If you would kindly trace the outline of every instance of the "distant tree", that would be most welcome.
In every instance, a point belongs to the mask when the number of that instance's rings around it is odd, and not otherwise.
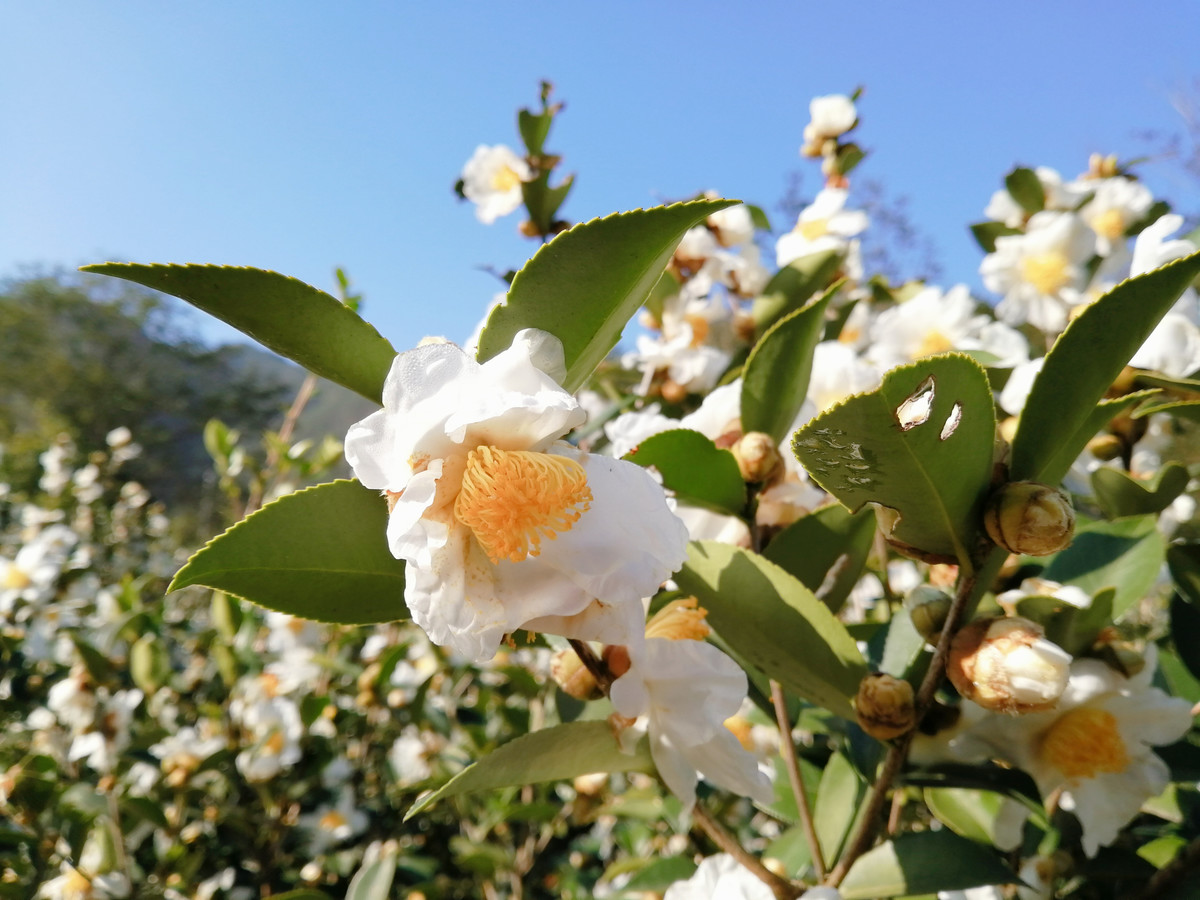
[[[19,491],[29,487],[39,474],[36,453],[61,433],[68,435],[82,453],[103,447],[107,433],[121,425],[128,427],[146,452],[130,464],[132,474],[159,498],[174,504],[198,502],[211,478],[211,465],[200,437],[206,420],[218,415],[232,427],[259,431],[277,418],[286,399],[286,383],[245,362],[246,348],[235,346],[209,348],[185,334],[177,306],[161,295],[117,280],[60,273],[0,281],[0,442],[4,447],[0,475]]]

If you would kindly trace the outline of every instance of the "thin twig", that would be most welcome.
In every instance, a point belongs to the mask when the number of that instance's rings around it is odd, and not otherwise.
[[[695,822],[722,851],[729,854],[768,886],[779,900],[794,900],[803,894],[804,887],[788,880],[768,870],[761,860],[743,848],[739,841],[731,834],[698,802],[694,808],[693,815]]]
[[[772,678],[770,684],[772,699],[780,735],[783,757],[789,776],[817,880],[823,880],[827,872],[817,834],[815,828],[809,799],[800,768],[782,686]]]
[[[571,646],[579,657],[581,661],[591,674],[604,695],[608,696],[613,680],[612,675],[605,663],[595,655],[590,646],[582,641],[573,638],[568,640]]]
[[[901,791],[895,791],[892,796],[892,804],[886,828],[888,835],[893,835],[898,831],[904,804],[904,793]]]
[[[310,400],[318,384],[317,376],[308,372],[285,416],[277,436],[280,444],[285,444],[291,439],[300,415]],[[266,487],[265,483],[252,487],[243,512],[243,518],[256,511],[262,502]],[[263,469],[264,475],[269,477],[272,470],[279,461],[279,452],[276,446],[269,450]]]

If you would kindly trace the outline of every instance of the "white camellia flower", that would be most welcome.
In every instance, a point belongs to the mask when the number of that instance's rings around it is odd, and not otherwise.
[[[766,884],[728,854],[719,854],[704,859],[690,879],[670,885],[662,900],[774,900],[775,894]]]
[[[1167,766],[1150,748],[1173,742],[1186,733],[1192,724],[1191,703],[1149,686],[1156,665],[1154,645],[1149,646],[1145,668],[1133,678],[1124,677],[1096,659],[1080,659],[1072,664],[1068,683],[1055,710],[1016,717],[975,713],[965,707],[963,716],[974,720],[966,726],[973,739],[989,747],[991,756],[1019,766],[1032,776],[1044,798],[1061,788],[1060,807],[1075,814],[1082,827],[1082,847],[1089,856],[1116,839],[1122,827],[1137,814],[1145,800],[1160,793],[1170,780]]]
[[[1144,184],[1124,176],[1115,176],[1103,180],[1095,187],[1093,197],[1080,209],[1080,217],[1095,231],[1098,254],[1106,256],[1124,243],[1127,230],[1146,215],[1153,203],[1153,195]]]
[[[795,228],[778,239],[776,246],[777,266],[782,267],[804,256],[827,250],[845,251],[849,254],[845,266],[849,275],[856,280],[861,278],[861,262],[856,259],[857,244],[849,240],[864,231],[870,223],[866,213],[860,210],[845,210],[849,192],[842,188],[825,188],[819,192],[810,205],[800,212]]]
[[[994,252],[985,256],[979,268],[985,287],[1003,296],[996,308],[996,315],[1007,324],[1015,326],[1028,322],[1047,333],[1056,333],[1066,326],[1068,308],[1083,301],[1088,274],[1086,264],[1095,251],[1096,238],[1094,233],[1075,213],[1044,211],[1035,214],[1030,220],[1026,234],[997,237]]]
[[[396,356],[383,390],[384,408],[350,427],[345,453],[358,479],[368,488],[387,492],[390,511],[387,536],[392,555],[407,562],[405,600],[415,620],[435,642],[478,662],[493,656],[503,636],[541,618],[575,616],[598,599],[608,604],[639,603],[679,567],[686,557],[686,530],[669,509],[661,486],[642,467],[578,450],[558,438],[587,419],[582,407],[557,382],[566,373],[561,343],[548,333],[529,328],[517,334],[511,347],[481,365],[451,343],[429,344]]]
[[[313,812],[304,814],[299,817],[297,825],[308,833],[307,851],[312,857],[323,854],[340,844],[364,832],[369,824],[369,817],[359,808],[353,789],[345,788],[339,794],[336,804],[323,804]]]
[[[481,223],[490,224],[497,218],[511,213],[521,206],[523,199],[521,184],[533,177],[529,165],[511,149],[504,145],[479,145],[461,172],[463,194],[476,205],[476,217]]]
[[[826,140],[837,138],[851,129],[857,121],[857,113],[854,102],[846,95],[835,94],[815,97],[810,101],[810,121],[803,130],[804,143],[800,152],[807,156],[817,156],[821,154],[823,145]]]
[[[665,783],[689,811],[696,800],[696,786],[700,777],[738,795],[770,804],[775,794],[769,779],[758,767],[756,761],[724,723],[739,712],[749,686],[744,670],[716,647],[703,641],[710,628],[702,621],[706,613],[696,607],[694,598],[672,602],[647,623],[645,641],[629,645],[630,668],[611,685],[610,698],[617,715],[623,718],[622,744],[628,745],[645,726],[656,768]],[[636,721],[639,727],[627,727]]]

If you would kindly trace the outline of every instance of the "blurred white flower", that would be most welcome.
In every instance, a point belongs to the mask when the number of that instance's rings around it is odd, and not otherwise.
[[[462,170],[463,194],[476,205],[476,217],[481,223],[490,224],[497,218],[511,213],[522,205],[522,182],[532,179],[532,172],[528,164],[511,149],[504,145],[479,145]]]
[[[428,756],[432,749],[417,727],[411,725],[406,727],[387,753],[388,762],[397,781],[401,786],[409,786],[423,781],[431,776],[432,769],[428,760]]]
[[[1124,244],[1126,232],[1146,215],[1153,203],[1153,195],[1144,184],[1124,176],[1115,176],[1101,180],[1099,183],[1089,182],[1094,191],[1092,198],[1080,209],[1079,215],[1096,234],[1096,252],[1105,257]]]
[[[835,94],[815,97],[810,101],[810,120],[803,130],[804,143],[800,151],[802,155],[815,156],[821,155],[825,141],[837,138],[854,127],[857,120],[857,114],[854,102],[847,95]]]
[[[298,827],[308,832],[307,851],[310,856],[317,856],[326,853],[336,846],[364,832],[369,824],[368,816],[359,808],[353,789],[345,788],[339,792],[336,804],[324,804],[311,813],[302,814],[298,820]]]
[[[869,218],[862,210],[847,210],[848,191],[841,188],[825,188],[818,193],[813,202],[800,213],[795,228],[779,238],[776,244],[777,265],[781,268],[804,256],[827,250],[848,252],[857,248],[857,243],[849,240],[868,228]],[[852,280],[861,279],[861,262],[857,261],[855,253],[848,256],[845,267]]]
[[[703,859],[695,873],[686,881],[677,882],[669,887],[662,900],[774,900],[775,894],[766,884],[728,854],[720,854]]]
[[[510,348],[480,365],[452,344],[431,344],[398,355],[384,385],[384,409],[352,426],[346,440],[346,456],[360,481],[368,488],[387,491],[389,502],[388,542],[393,555],[408,562],[405,598],[414,619],[434,641],[478,662],[493,656],[502,637],[536,618],[580,614],[598,597],[609,603],[639,602],[680,566],[686,555],[686,530],[669,508],[661,488],[642,467],[581,451],[557,439],[586,419],[577,402],[556,383],[565,373],[561,344],[550,334],[530,329],[519,332]]]

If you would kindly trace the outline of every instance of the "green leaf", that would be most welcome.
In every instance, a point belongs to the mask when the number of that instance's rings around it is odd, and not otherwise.
[[[817,794],[813,818],[823,860],[828,863],[839,858],[845,840],[861,810],[868,787],[844,754],[834,752],[823,771]]]
[[[766,213],[760,206],[753,204],[745,204],[750,213],[751,219],[756,229],[763,230],[769,232],[773,230],[769,219]]]
[[[1097,468],[1092,474],[1091,481],[1094,493],[1101,508],[1110,519],[1136,515],[1156,514],[1167,508],[1186,488],[1190,479],[1187,468],[1179,462],[1167,462],[1150,480],[1138,480],[1117,469],[1106,467]]]
[[[769,434],[778,444],[785,438],[806,398],[812,367],[814,349],[823,336],[825,310],[839,287],[835,285],[816,300],[776,321],[755,344],[744,367],[740,404],[742,426],[745,432],[757,431]]]
[[[1157,393],[1156,391],[1142,391],[1116,398],[1102,400],[1093,408],[1075,433],[1075,437],[1056,449],[1051,449],[1042,466],[1040,480],[1049,484],[1058,484],[1068,472],[1084,446],[1115,417],[1121,414],[1144,398]]]
[[[552,188],[549,184],[550,171],[548,171],[532,181],[522,183],[523,200],[531,220],[537,228],[539,234],[553,234],[553,224],[557,213],[573,185],[575,175],[570,175],[558,185]]]
[[[278,894],[272,894],[272,900],[334,900],[331,896],[321,891],[310,889],[299,889]]]
[[[917,630],[913,623],[908,608],[899,608],[888,622],[883,654],[879,666],[880,671],[898,678],[908,678],[910,670],[925,649],[926,640]]]
[[[871,850],[853,864],[839,888],[843,900],[875,900],[906,895],[958,890],[987,885],[1015,883],[1018,877],[990,849],[945,830],[902,835]]]
[[[670,856],[648,860],[646,865],[639,869],[622,888],[622,892],[664,891],[676,882],[688,879],[695,873],[698,865],[688,856]]]
[[[1086,608],[1078,608],[1058,598],[1050,596],[1033,596],[1022,598],[1016,605],[1018,615],[1032,620],[1043,626],[1046,638],[1074,656],[1082,655],[1092,647],[1099,632],[1110,625],[1114,619],[1113,602],[1116,595],[1115,589],[1110,587],[1098,591]]]
[[[622,753],[607,720],[563,724],[528,734],[507,743],[462,771],[437,790],[419,800],[405,815],[406,820],[444,799],[478,791],[572,778],[581,775],[603,772],[655,771],[646,742],[640,742],[634,754]]]
[[[1087,423],[1104,394],[1165,313],[1200,272],[1200,252],[1123,282],[1086,308],[1068,325],[1051,349],[1026,401],[1012,445],[1010,469],[1013,480],[1047,481],[1047,462],[1063,455],[1077,456],[1094,432],[1085,433]]]
[[[1005,836],[1000,836],[1001,823],[999,819],[1007,798],[1001,793],[962,788],[927,788],[924,792],[925,800],[931,812],[945,825],[962,837],[978,842],[997,846],[998,836],[1002,843]]]
[[[995,242],[998,237],[1022,234],[1021,229],[1009,227],[1000,222],[990,220],[970,225],[970,229],[980,247],[987,253],[995,253]]]
[[[1045,192],[1040,180],[1033,170],[1023,167],[1016,167],[1005,177],[1005,185],[1010,195],[1026,213],[1031,214],[1041,211],[1045,208]]]
[[[345,895],[345,900],[388,900],[397,865],[397,852],[385,852],[376,860],[362,866],[353,877]]]
[[[764,556],[790,573],[812,591],[835,613],[841,608],[864,568],[871,549],[875,530],[875,515],[868,509],[852,514],[841,504],[830,504],[792,523],[772,538],[763,551]]]
[[[717,448],[713,441],[698,432],[687,429],[674,429],[648,437],[623,458],[644,467],[654,466],[662,476],[664,486],[673,491],[681,502],[704,507],[731,515],[741,515],[746,505],[746,487],[735,459],[730,451]]]
[[[1169,609],[1170,623],[1170,633],[1180,659],[1189,672],[1195,677],[1200,678],[1200,608],[1189,603],[1180,596],[1176,595],[1172,597]]]
[[[545,141],[548,136],[554,117],[554,113],[548,110],[541,113],[534,113],[526,109],[520,109],[518,113],[518,131],[529,155],[536,156],[542,154]]]
[[[1092,596],[1108,586],[1114,588],[1113,617],[1117,618],[1152,589],[1165,558],[1166,548],[1165,540],[1157,529],[1155,516],[1125,518],[1112,522],[1093,522],[1079,525],[1072,544],[1052,558],[1043,573],[1045,578],[1064,584],[1076,585]]]
[[[689,559],[675,577],[680,589],[697,597],[715,631],[737,654],[794,693],[842,717],[854,719],[851,702],[867,669],[859,650],[843,624],[802,583],[776,565],[750,551],[716,542],[693,542],[689,547]]]
[[[735,204],[734,200],[696,201],[617,214],[574,226],[541,247],[514,278],[505,301],[493,311],[481,335],[478,356],[481,362],[509,347],[516,332],[533,326],[555,334],[563,343],[567,374],[562,387],[571,392],[579,388],[616,344],[625,325],[653,290],[685,232],[714,212]]]
[[[838,250],[826,250],[800,257],[779,270],[768,282],[759,298],[754,301],[751,311],[757,334],[762,334],[775,322],[789,313],[805,306],[814,294],[825,289],[838,271],[844,255]]]
[[[83,271],[119,277],[174,295],[236,328],[269,349],[296,362],[312,372],[348,388],[380,404],[382,387],[397,351],[374,328],[336,298],[298,280],[274,272],[252,268],[206,265],[181,265],[106,263],[81,267]]]
[[[880,518],[889,539],[927,554],[953,558],[968,566],[980,526],[982,507],[991,477],[995,426],[994,401],[984,369],[961,353],[932,357],[890,371],[876,390],[854,396],[807,423],[793,438],[793,451],[815,481],[853,511],[871,501],[895,512]]]
[[[1200,400],[1194,400],[1172,399],[1159,402],[1148,402],[1142,405],[1132,413],[1132,417],[1136,419],[1146,417],[1158,413],[1168,413],[1176,418],[1200,423]]]
[[[1193,605],[1200,609],[1200,544],[1177,544],[1168,548],[1166,557],[1170,573],[1177,588]]]
[[[271,503],[219,535],[189,559],[170,584],[169,591],[197,584],[226,592],[271,609],[306,618],[345,624],[362,624],[391,621],[409,617],[404,601],[404,563],[391,556],[386,539],[387,509],[383,498],[354,481],[340,480],[290,494]]]

